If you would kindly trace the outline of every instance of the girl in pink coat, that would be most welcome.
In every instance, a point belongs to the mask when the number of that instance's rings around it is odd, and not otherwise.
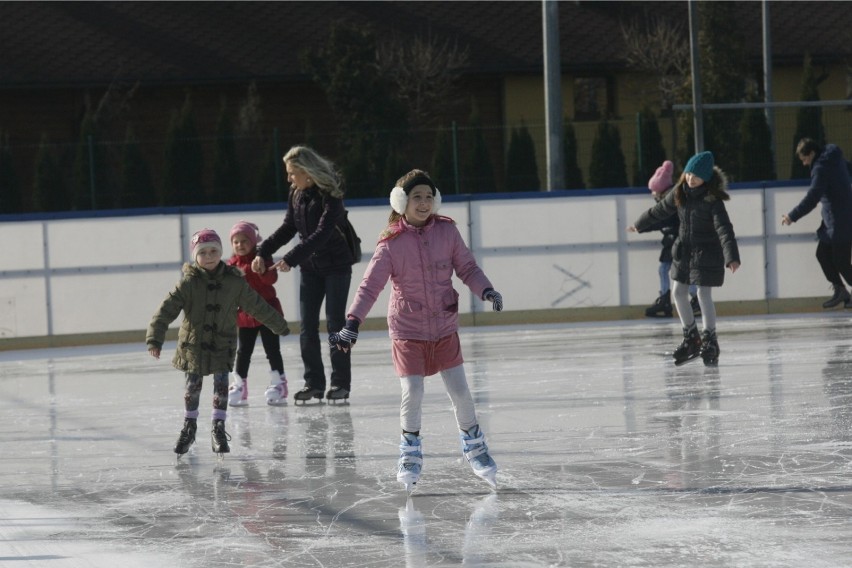
[[[425,377],[440,373],[453,406],[464,455],[475,473],[496,489],[497,466],[489,454],[485,439],[477,421],[473,400],[466,380],[458,333],[458,294],[452,285],[453,272],[479,297],[491,303],[495,311],[502,311],[502,297],[494,289],[464,242],[453,220],[436,214],[441,202],[441,195],[428,174],[420,170],[413,170],[398,180],[390,195],[392,210],[388,226],[381,235],[374,254],[349,309],[345,328],[329,337],[330,344],[344,351],[356,343],[359,327],[389,280],[392,284],[387,317],[394,366],[401,383],[402,397],[400,417],[402,430],[397,478],[410,494],[420,477],[422,466],[421,411]]]

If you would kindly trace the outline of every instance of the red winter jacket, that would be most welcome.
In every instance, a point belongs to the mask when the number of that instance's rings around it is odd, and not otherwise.
[[[256,251],[244,256],[233,255],[226,264],[239,268],[243,272],[250,287],[254,290],[279,313],[283,316],[283,310],[275,290],[274,285],[278,278],[278,270],[269,270],[273,263],[267,259],[266,264],[267,270],[262,276],[254,272],[250,268],[252,262],[256,255]],[[259,327],[263,324],[239,308],[237,318],[237,323],[240,328],[248,328]]]

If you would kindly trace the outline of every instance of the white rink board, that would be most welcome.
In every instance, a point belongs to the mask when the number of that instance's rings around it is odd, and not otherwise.
[[[198,228],[211,227],[221,234],[226,258],[230,256],[229,230],[241,218],[257,223],[264,237],[279,227],[286,211],[274,210],[202,212],[7,222],[0,229],[0,235],[19,244],[0,260],[0,337],[24,337],[87,332],[91,333],[144,329],[154,311],[179,278],[182,263],[189,260],[189,238]],[[506,311],[647,304],[659,292],[658,264],[660,233],[630,234],[625,228],[654,203],[648,191],[601,192],[567,192],[539,197],[512,195],[448,202],[446,196],[440,213],[452,218],[496,288],[504,294]],[[807,187],[757,187],[732,190],[728,208],[739,243],[743,268],[735,274],[727,273],[724,287],[714,290],[714,300],[727,301],[826,296],[828,288],[814,257],[814,232],[819,223],[819,208],[792,227],[780,227],[780,215],[799,202]],[[360,282],[391,208],[384,204],[360,204],[356,201],[347,203],[352,221],[362,239],[363,260],[353,267],[350,302]],[[276,287],[288,320],[298,322],[299,273],[281,273]],[[456,279],[461,313],[487,311],[487,307]],[[387,286],[369,316],[385,318],[389,291]],[[292,246],[292,242],[274,255],[276,260]]]

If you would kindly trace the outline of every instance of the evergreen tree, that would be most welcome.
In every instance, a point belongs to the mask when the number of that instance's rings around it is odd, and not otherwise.
[[[577,155],[578,148],[575,131],[572,122],[565,120],[563,130],[563,142],[565,186],[568,189],[581,189],[585,188],[582,172],[579,166]]]
[[[139,142],[134,132],[132,125],[127,124],[122,156],[120,179],[120,201],[119,206],[129,208],[154,206],[158,202],[151,176],[150,167],[142,154]]]
[[[11,149],[8,133],[0,133],[0,212],[5,213],[15,213],[22,212],[22,198],[19,184],[20,184],[15,168],[13,156]]]
[[[806,179],[810,177],[810,168],[803,165],[795,154],[795,149],[801,139],[807,137],[815,141],[821,145],[825,144],[825,131],[822,120],[822,107],[801,107],[797,110],[796,121],[796,128],[793,140],[793,157],[791,171],[791,179]],[[810,54],[806,54],[804,60],[800,99],[800,101],[819,101],[818,83]]]
[[[107,184],[105,162],[102,150],[98,143],[98,127],[93,113],[88,109],[81,124],[80,133],[74,160],[74,174],[72,188],[72,200],[71,207],[78,210],[110,208],[112,204],[108,202],[106,189]]]
[[[71,203],[64,182],[64,178],[55,158],[53,149],[48,142],[46,135],[43,134],[37,154],[32,199],[33,204],[32,209],[37,212],[58,211],[66,211],[70,209]]]
[[[745,64],[747,60],[743,35],[739,30],[739,21],[737,17],[737,4],[732,2],[699,2],[700,20],[699,43],[703,101],[707,103],[732,103],[744,100],[746,71]],[[716,163],[721,165],[733,178],[739,179],[738,165],[739,141],[732,133],[738,132],[742,119],[742,111],[738,110],[704,111],[705,148],[713,152]]]
[[[533,139],[523,121],[519,129],[512,128],[506,162],[506,175],[507,191],[539,191],[541,187]]]
[[[772,180],[776,179],[771,142],[771,132],[764,112],[760,109],[746,109],[743,114],[743,120],[740,128],[739,179],[743,181],[751,181]],[[756,101],[758,97],[753,96],[751,100]]]
[[[628,185],[627,181],[625,157],[621,148],[621,140],[618,128],[605,119],[600,121],[593,143],[589,177],[589,183],[591,188],[603,188],[624,187]]]
[[[186,205],[203,203],[206,201],[202,181],[203,158],[201,145],[195,123],[190,97],[188,93],[180,111],[173,111],[166,137],[164,153],[164,170],[163,193],[160,200],[163,205]]]
[[[437,186],[441,189],[442,193],[452,192],[456,193],[454,160],[452,138],[452,130],[442,126],[437,130],[433,155],[431,163],[430,175]]]
[[[656,116],[651,109],[646,107],[639,114],[639,125],[640,131],[637,137],[637,144],[636,159],[633,166],[633,186],[644,187],[659,166],[667,159],[662,140],[662,136]]]
[[[408,121],[406,110],[392,94],[393,86],[390,78],[383,75],[377,61],[377,45],[374,32],[370,29],[344,22],[334,22],[330,28],[330,36],[317,51],[305,55],[303,62],[306,69],[325,92],[328,102],[341,126],[339,166],[345,178],[348,196],[363,197],[384,195],[385,189],[398,178],[399,172],[387,173],[397,168],[407,139]]]
[[[489,155],[479,113],[478,105],[473,101],[467,134],[467,151],[462,159],[462,191],[466,193],[485,193],[497,191],[492,162]]]
[[[224,100],[217,121],[214,154],[213,202],[224,204],[234,204],[243,202],[240,173],[237,157],[233,119]]]

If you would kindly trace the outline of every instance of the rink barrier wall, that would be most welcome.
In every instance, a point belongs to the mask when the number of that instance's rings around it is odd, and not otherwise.
[[[284,215],[282,204],[263,204],[0,216],[0,235],[13,244],[0,259],[0,350],[77,344],[144,341],[144,332],[152,314],[180,278],[181,265],[189,259],[188,238],[201,227],[214,228],[225,240],[233,223],[243,218],[257,223],[264,237],[278,227]],[[658,296],[660,233],[630,234],[625,228],[654,203],[647,189],[618,189],[444,196],[441,213],[453,218],[484,271],[504,297],[506,312],[495,314],[456,279],[461,320],[464,326],[630,319],[644,317],[644,309]],[[798,203],[808,186],[801,181],[733,184],[727,206],[739,243],[742,267],[735,275],[727,271],[725,285],[713,291],[720,315],[821,311],[821,301],[831,293],[815,259],[815,231],[820,221],[819,208],[789,228],[780,226],[780,216]],[[390,209],[385,199],[347,200],[351,220],[362,239],[363,259],[353,267],[352,298],[365,270],[380,231],[385,227]],[[276,289],[295,335],[298,326],[298,273],[280,273]],[[383,329],[385,324],[389,285],[380,297],[363,329]],[[226,257],[230,255],[230,243],[224,243]],[[180,318],[170,328],[173,338]]]

